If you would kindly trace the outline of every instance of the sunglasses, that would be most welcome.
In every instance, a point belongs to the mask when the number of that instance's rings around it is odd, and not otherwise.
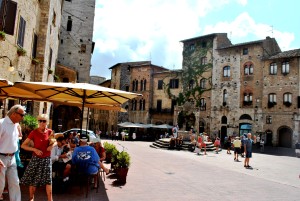
[[[46,123],[48,121],[46,120],[38,120],[39,123]]]
[[[22,117],[26,116],[24,115],[26,114],[24,114],[17,112],[16,113],[18,114]]]

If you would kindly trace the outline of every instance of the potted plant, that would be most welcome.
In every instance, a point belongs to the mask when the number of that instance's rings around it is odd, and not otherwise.
[[[112,155],[113,150],[116,149],[115,145],[111,144],[107,142],[103,142],[105,143],[103,145],[106,152],[106,159],[105,159],[107,163],[111,163]]]
[[[21,124],[22,128],[22,130],[23,130],[25,134],[29,134],[30,132],[38,127],[38,122],[36,118],[35,117],[28,114],[26,115],[25,115]]]
[[[34,64],[35,65],[40,63],[39,59],[35,58],[32,59],[32,64]]]
[[[20,47],[18,48],[17,49],[17,53],[19,56],[23,56],[26,55],[26,50]]]
[[[115,147],[112,152],[111,163],[111,169],[114,170],[116,169],[116,167],[118,160],[117,158],[120,153]]]
[[[126,182],[127,175],[128,171],[131,161],[130,156],[127,152],[123,151],[118,154],[117,159],[118,160],[116,166],[117,170],[116,170],[118,178],[118,180],[121,184],[125,184]]]
[[[54,76],[54,81],[58,81],[59,83],[60,79],[58,75],[54,75],[53,78]]]
[[[53,72],[53,70],[49,68],[48,69],[48,74],[52,74]]]
[[[6,35],[4,31],[0,31],[0,40],[4,40],[3,41],[5,40],[5,35]]]

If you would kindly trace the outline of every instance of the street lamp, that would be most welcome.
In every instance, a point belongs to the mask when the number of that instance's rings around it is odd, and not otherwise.
[[[0,59],[5,59],[5,58],[9,60],[10,64],[8,68],[9,73],[10,72],[13,72],[14,70],[14,66],[13,68],[12,62],[10,58],[6,56],[0,56]]]

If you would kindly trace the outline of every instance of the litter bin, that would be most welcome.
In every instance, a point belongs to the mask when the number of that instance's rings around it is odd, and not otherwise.
[[[295,149],[296,157],[298,157],[299,159],[300,155],[300,143],[296,143],[295,145]]]

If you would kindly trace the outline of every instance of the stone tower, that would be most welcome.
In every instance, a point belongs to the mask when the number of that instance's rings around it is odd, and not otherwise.
[[[89,81],[91,62],[91,57],[93,50],[94,46],[94,42],[92,41],[93,35],[93,28],[95,12],[95,0],[75,1],[69,0],[65,0],[63,5],[62,18],[60,37],[60,42],[58,59],[58,63],[72,68],[78,72],[78,82],[84,82],[88,83]]]

